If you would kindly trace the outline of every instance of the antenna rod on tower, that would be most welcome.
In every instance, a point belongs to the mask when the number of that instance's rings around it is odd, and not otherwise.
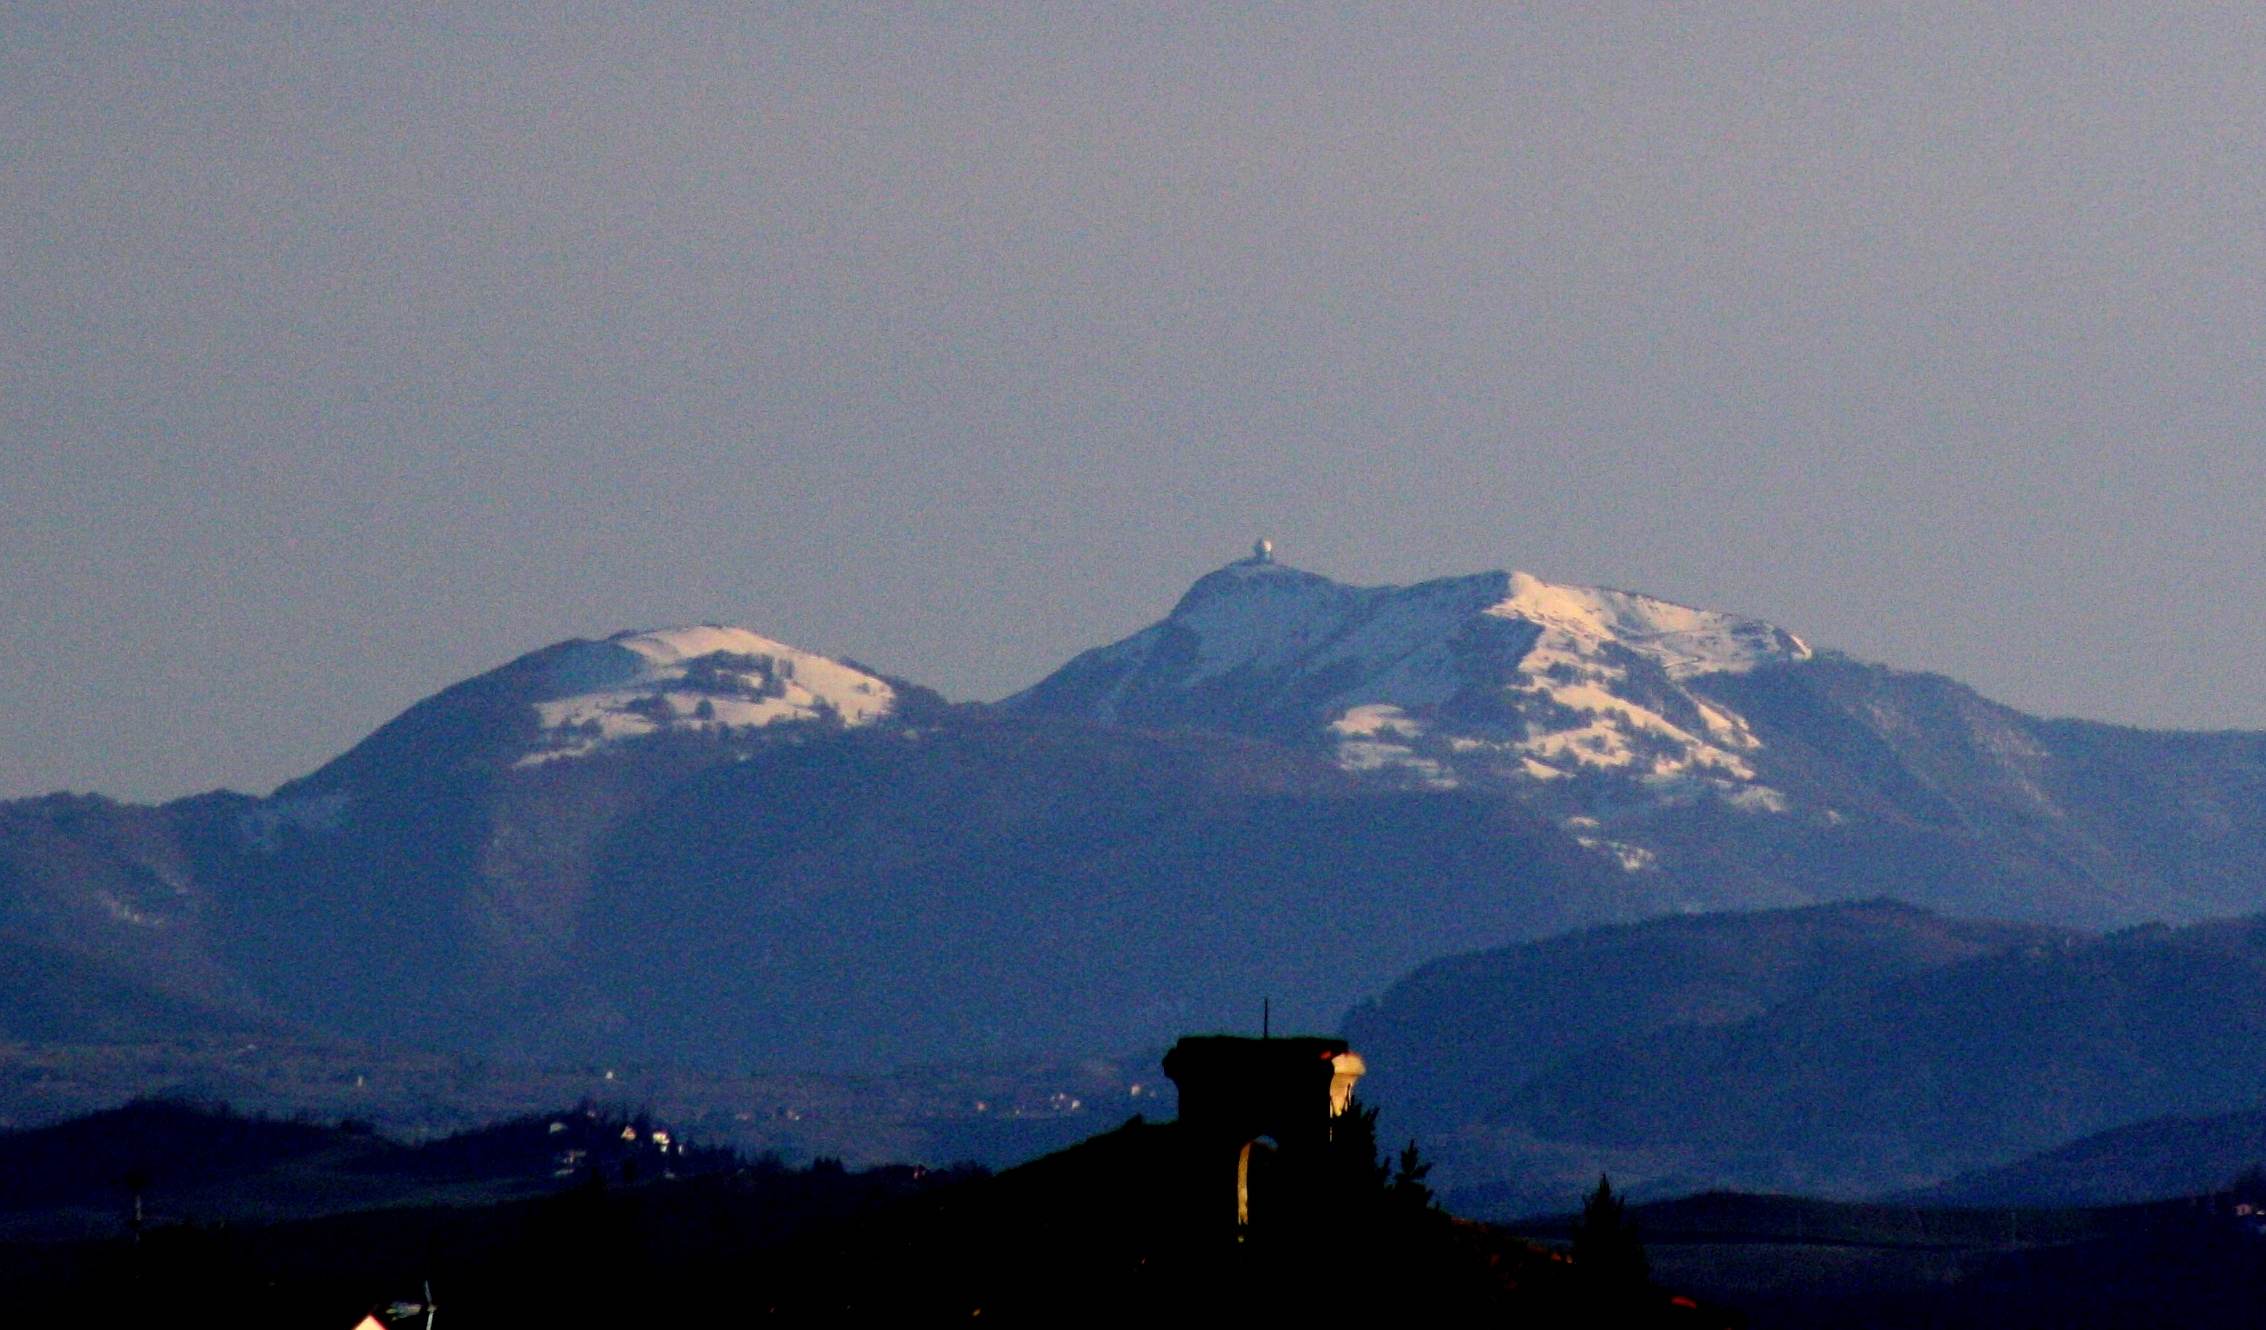
[[[1262,1019],[1262,1038],[1271,1038],[1271,998],[1263,998]]]

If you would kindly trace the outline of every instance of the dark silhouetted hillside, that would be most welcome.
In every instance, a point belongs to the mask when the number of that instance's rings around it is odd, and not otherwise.
[[[1375,1067],[1363,1090],[1405,1130],[1429,1136],[1490,1115],[1560,1058],[1672,1028],[1729,1026],[1825,990],[1856,990],[2022,945],[2054,942],[2077,935],[2047,927],[1951,919],[1888,900],[1779,911],[1693,915],[1594,929],[1443,959],[1422,967],[1347,1016],[1343,1030]]]
[[[1651,921],[1449,959],[1426,967],[1347,1019],[1348,1035],[1377,1068],[1364,1087],[1391,1120],[1435,1143],[1446,1193],[1483,1214],[1517,1213],[1605,1168],[1643,1194],[1726,1186],[1851,1196],[1922,1186],[2140,1120],[2237,1112],[2266,1101],[2266,918],[2132,929],[2103,937],[2041,927],[1948,920],[1893,903]],[[2184,1173],[2166,1158],[2170,1191],[2222,1182],[2230,1168]],[[2122,1199],[2146,1192],[2072,1192],[2071,1199]]]
[[[2266,1110],[2252,1109],[2215,1115],[2162,1117],[2110,1129],[2001,1166],[1972,1171],[1914,1194],[1913,1199],[1932,1204],[1990,1206],[2104,1205],[2145,1201],[2207,1192],[2254,1169],[2266,1168]]]

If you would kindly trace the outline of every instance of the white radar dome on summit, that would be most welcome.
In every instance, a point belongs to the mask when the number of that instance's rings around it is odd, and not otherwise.
[[[1252,548],[1251,560],[1256,563],[1270,563],[1273,558],[1274,544],[1271,539],[1262,537],[1254,541]]]

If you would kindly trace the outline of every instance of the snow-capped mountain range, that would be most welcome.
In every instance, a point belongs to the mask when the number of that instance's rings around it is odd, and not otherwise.
[[[1109,725],[1213,723],[1269,736],[1326,741],[1345,770],[1447,789],[1469,782],[1546,781],[1603,773],[1631,778],[1663,797],[1710,793],[1749,809],[1784,810],[1785,796],[1760,782],[1748,758],[1761,744],[1742,716],[1686,686],[1693,680],[1811,658],[1802,640],[1763,621],[1692,608],[1629,592],[1554,584],[1522,572],[1492,572],[1401,587],[1352,587],[1257,556],[1202,578],[1165,620],[1120,642],[1092,650],[1004,706],[1035,714],[1078,714]],[[532,703],[538,736],[517,767],[587,756],[659,732],[727,732],[809,720],[863,726],[891,715],[898,692],[881,676],[742,628],[714,625],[634,631],[548,649]]]
[[[1003,705],[1014,713],[1079,716],[1108,725],[1222,728],[1266,738],[1327,745],[1342,769],[1368,778],[1435,789],[1607,778],[1655,802],[1709,797],[1748,811],[1786,812],[1788,796],[1759,779],[1752,757],[1762,745],[1743,715],[1697,690],[1696,681],[1811,659],[1799,637],[1759,620],[1692,608],[1629,592],[1550,583],[1525,572],[1491,572],[1403,586],[1347,586],[1256,554],[1201,578],[1164,620],[1119,642],[1092,650]],[[727,733],[801,721],[866,726],[891,715],[898,690],[879,675],[738,627],[702,625],[637,631],[547,649],[532,693],[536,736],[515,767],[590,756],[656,733]],[[1650,860],[1643,848],[1594,836],[1593,797],[1566,804],[1569,826],[1633,870]]]
[[[317,771],[264,797],[219,793],[145,809],[80,795],[0,803],[0,942],[91,955],[167,992],[324,1028],[488,1050],[846,1066],[920,1057],[1122,1048],[1198,1026],[1230,1027],[1257,994],[1288,1018],[1325,1029],[1346,1005],[1433,956],[1612,919],[1890,895],[1942,910],[2089,926],[2238,913],[2266,906],[2266,734],[2178,735],[2027,717],[1945,679],[1853,662],[1758,620],[1508,572],[1363,588],[1254,557],[1207,574],[1157,624],[1078,657],[1005,703],[951,705],[916,684],[730,626],[652,629],[546,647],[422,700]]]

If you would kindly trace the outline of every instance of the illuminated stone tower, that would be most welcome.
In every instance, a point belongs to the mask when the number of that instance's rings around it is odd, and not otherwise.
[[[1219,1214],[1224,1223],[1226,1180],[1232,1166],[1236,1197],[1235,1220],[1239,1232],[1252,1222],[1255,1170],[1274,1185],[1259,1185],[1260,1214],[1281,1213],[1301,1190],[1297,1181],[1329,1146],[1334,1120],[1345,1112],[1365,1064],[1342,1040],[1315,1037],[1253,1038],[1230,1036],[1196,1036],[1181,1039],[1165,1056],[1162,1067],[1179,1089],[1180,1121],[1199,1178],[1199,1195],[1218,1194]]]

